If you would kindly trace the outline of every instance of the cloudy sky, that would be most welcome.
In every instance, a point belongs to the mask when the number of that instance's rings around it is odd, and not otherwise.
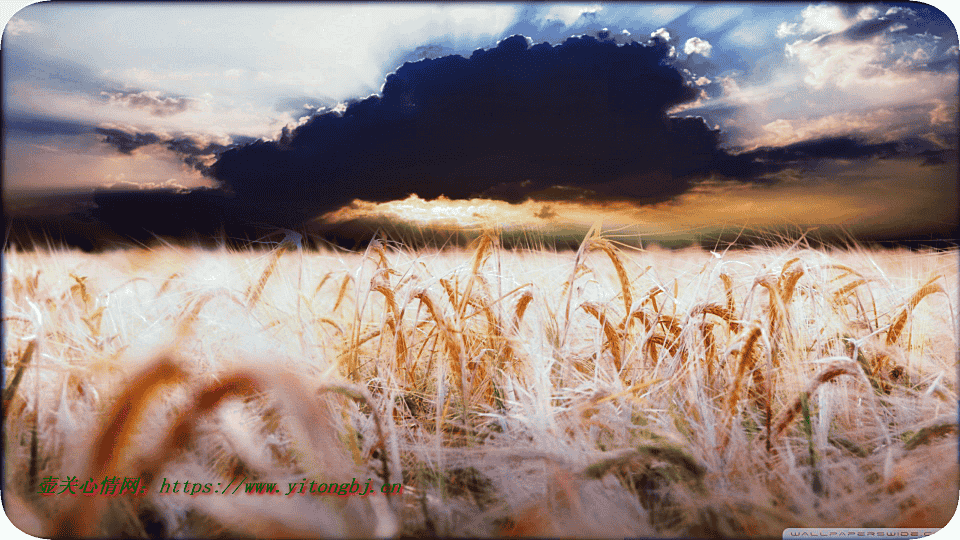
[[[240,200],[264,208],[257,219],[272,219],[280,210],[297,218],[374,216],[438,224],[564,227],[603,219],[609,227],[629,226],[644,234],[678,235],[746,225],[841,225],[857,233],[947,229],[957,222],[958,36],[952,21],[938,9],[915,3],[814,4],[802,3],[429,4],[47,4],[28,5],[13,16],[3,32],[4,194],[10,199],[34,190],[169,187],[229,189]]]

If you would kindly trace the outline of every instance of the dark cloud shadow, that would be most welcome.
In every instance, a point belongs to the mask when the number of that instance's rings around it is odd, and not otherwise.
[[[415,193],[425,198],[494,195],[498,186],[514,186],[508,201],[558,185],[586,188],[601,195],[617,195],[645,202],[663,201],[689,188],[681,173],[688,161],[702,161],[705,149],[688,144],[703,142],[703,129],[693,121],[672,121],[664,111],[694,98],[695,92],[668,60],[664,43],[622,45],[590,37],[572,38],[557,46],[543,44],[531,46],[523,36],[513,36],[492,49],[475,51],[469,58],[449,56],[405,64],[387,78],[382,94],[351,103],[342,114],[332,112],[317,116],[275,142],[262,141],[223,153],[209,172],[242,201],[249,201],[267,214],[294,216],[301,219],[341,207],[354,199],[389,201]]]

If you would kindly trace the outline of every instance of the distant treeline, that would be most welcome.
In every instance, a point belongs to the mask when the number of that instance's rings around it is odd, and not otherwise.
[[[215,189],[201,189],[183,193],[170,190],[133,191],[106,190],[82,195],[73,194],[46,197],[30,207],[5,212],[5,249],[72,248],[95,253],[131,247],[155,247],[165,244],[206,248],[228,247],[234,249],[271,248],[284,237],[284,230],[292,230],[302,235],[305,250],[335,247],[351,250],[364,249],[374,237],[396,242],[412,248],[466,246],[480,235],[482,231],[419,226],[391,220],[359,219],[337,223],[325,223],[313,220],[300,223],[282,222],[257,214],[257,209],[242,206],[226,192]],[[781,246],[801,239],[802,245],[813,247],[837,246],[894,247],[948,249],[958,246],[956,231],[916,233],[899,237],[854,237],[839,229],[822,228],[805,232],[795,227],[744,231],[737,230],[682,239],[620,234],[614,238],[623,244],[680,248],[698,245],[707,249],[744,248],[754,246]],[[578,248],[586,231],[577,229],[548,233],[530,229],[501,231],[500,242],[504,248],[565,250]]]

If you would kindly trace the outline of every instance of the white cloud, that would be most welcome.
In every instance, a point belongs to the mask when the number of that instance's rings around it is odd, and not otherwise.
[[[903,30],[907,28],[907,26],[903,24],[897,23],[890,26],[889,29],[890,32],[898,32]]]
[[[684,53],[689,55],[694,53],[699,54],[705,57],[710,57],[712,49],[712,45],[707,41],[697,37],[694,37],[687,40],[684,46]]]
[[[782,23],[777,30],[777,36],[797,35],[785,45],[783,58],[768,58],[772,69],[756,79],[744,73],[710,76],[720,89],[720,94],[684,108],[701,115],[713,110],[730,109],[736,112],[724,113],[724,144],[741,148],[782,145],[812,138],[861,134],[877,140],[889,140],[925,133],[932,129],[945,129],[956,123],[956,112],[941,104],[956,102],[957,69],[950,68],[941,72],[923,69],[925,63],[945,56],[938,48],[937,36],[927,34],[907,35],[903,32],[879,32],[865,39],[849,40],[840,32],[858,22],[857,18],[846,19],[844,13],[831,6],[811,6],[803,10],[803,21]],[[874,16],[873,11],[861,11],[861,17]]]
[[[676,116],[685,111],[692,109],[697,109],[703,107],[709,103],[710,97],[705,90],[701,89],[700,88],[697,100],[693,102],[678,105],[667,111],[668,115],[672,116]]]
[[[858,11],[857,17],[862,20],[869,20],[877,18],[879,14],[879,10],[871,6],[866,6]]]
[[[867,111],[846,112],[811,118],[802,118],[791,120],[781,118],[761,126],[764,134],[750,145],[781,146],[807,140],[835,136],[844,136],[853,133],[874,136],[882,136],[890,134],[888,128],[899,120],[900,114],[893,110],[884,108]]]
[[[892,15],[902,14],[905,15],[916,16],[916,12],[909,8],[897,7],[893,7],[888,9],[884,16],[888,17]]]
[[[28,21],[20,18],[14,17],[8,23],[4,32],[12,36],[16,36],[26,34],[36,33],[39,29],[38,23],[32,21]]]
[[[188,189],[185,185],[181,184],[179,180],[174,178],[169,178],[162,182],[135,182],[121,179],[127,176],[122,172],[117,178],[117,182],[111,182],[114,176],[109,174],[105,176],[106,183],[101,184],[101,187],[108,188],[120,188],[144,190],[167,189],[173,189],[177,191],[185,191]]]
[[[839,6],[823,4],[807,6],[801,13],[803,20],[800,26],[800,33],[804,34],[809,33],[831,33],[843,31],[851,25],[851,21],[848,20]]]
[[[940,125],[949,124],[956,119],[958,108],[956,104],[949,104],[945,101],[939,100],[934,109],[930,111],[930,121],[932,125]]]
[[[660,28],[650,34],[651,38],[657,37],[661,38],[665,41],[670,41],[671,37],[669,32],[664,28]]]
[[[701,77],[695,80],[694,83],[695,84],[699,86],[703,86],[706,85],[711,84],[712,81],[706,77],[705,76],[701,76]]]
[[[784,46],[785,57],[795,62],[806,84],[814,90],[830,88],[862,92],[866,95],[882,93],[892,99],[903,100],[908,96],[917,97],[932,90],[941,91],[943,75],[929,72],[916,72],[910,68],[931,58],[936,42],[920,35],[911,40],[899,40],[894,42],[889,34],[879,34],[870,39],[857,41],[837,40],[826,42],[819,38],[811,40],[799,40]],[[924,87],[921,81],[938,81],[933,88]],[[894,92],[902,92],[903,96],[893,96]],[[955,80],[955,74],[949,76]]]
[[[808,6],[801,13],[801,22],[783,22],[778,25],[776,33],[778,38],[784,38],[792,35],[821,34],[841,32],[857,21],[847,19],[840,7],[826,4]],[[860,10],[858,16],[862,19],[875,17],[879,12],[872,8],[867,7]]]
[[[777,29],[776,34],[778,38],[782,38],[799,33],[798,27],[800,23],[793,23],[783,22],[778,25]]]

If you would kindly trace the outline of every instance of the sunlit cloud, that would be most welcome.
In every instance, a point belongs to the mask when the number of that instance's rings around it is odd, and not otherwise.
[[[914,16],[916,16],[916,12],[911,9],[898,6],[896,7],[891,7],[885,12],[885,16],[888,16],[900,14],[904,14]]]
[[[649,34],[651,38],[659,38],[665,41],[669,42],[671,38],[669,31],[665,28],[661,28]]]
[[[842,31],[848,27],[851,22],[845,15],[842,8],[836,5],[821,4],[808,6],[801,13],[802,20],[797,31],[800,34],[819,33],[830,33]]]
[[[131,189],[146,190],[163,189],[179,191],[187,191],[188,187],[179,183],[175,178],[170,178],[162,182],[136,182],[125,180],[125,174],[121,173],[118,177],[117,181],[111,181],[112,175],[107,176],[107,181],[100,186],[107,189],[113,188],[116,189]]]
[[[378,204],[358,201],[328,216],[333,223],[366,218],[408,223],[419,226],[466,230],[510,224],[507,229],[538,228],[545,231],[552,227],[568,230],[572,227],[586,228],[599,221],[606,227],[618,228],[660,239],[688,236],[693,233],[706,234],[743,227],[766,227],[787,224],[806,227],[842,225],[850,232],[863,232],[882,227],[898,226],[906,229],[916,226],[916,215],[927,215],[933,221],[946,224],[957,219],[957,190],[955,184],[955,168],[951,166],[923,166],[915,162],[898,160],[851,163],[837,162],[831,166],[815,172],[787,169],[777,174],[778,182],[769,186],[715,180],[701,182],[688,192],[670,201],[650,206],[640,206],[627,202],[597,203],[560,201],[547,204],[533,201],[515,204],[483,199],[451,200],[444,198],[425,200],[413,195],[404,200]],[[904,176],[914,180],[906,187],[898,180]]]
[[[761,126],[765,133],[755,140],[747,142],[745,146],[752,148],[758,146],[783,146],[806,140],[857,134],[874,140],[895,139],[916,133],[918,125],[924,121],[924,116],[929,116],[932,124],[934,117],[946,124],[951,121],[950,108],[941,102],[937,104],[918,105],[907,108],[890,108],[868,109],[793,120],[779,119]]]
[[[23,18],[14,17],[8,22],[4,32],[12,36],[17,36],[39,32],[40,25],[36,22],[22,19]]]
[[[183,97],[176,98],[172,97],[161,97],[160,91],[145,91],[136,93],[128,93],[118,92],[112,93],[104,92],[100,94],[107,97],[110,103],[117,103],[133,109],[144,109],[154,116],[169,116],[185,112],[189,109],[193,101],[192,99]]]
[[[956,103],[948,103],[942,100],[938,100],[934,109],[929,112],[931,125],[941,125],[955,123],[957,122],[958,107]]]
[[[800,21],[783,21],[776,32],[780,36],[797,36],[783,45],[782,61],[771,58],[766,77],[753,77],[751,73],[732,73],[712,79],[720,85],[709,87],[710,95],[696,102],[678,107],[673,111],[708,115],[710,110],[725,110],[723,124],[727,144],[746,149],[797,142],[807,138],[862,134],[889,140],[912,134],[929,134],[931,128],[954,121],[943,103],[955,102],[957,70],[948,65],[933,70],[926,67],[930,62],[950,57],[939,44],[940,37],[929,33],[917,34],[883,31],[895,27],[889,20],[873,26],[862,26],[879,17],[880,11],[867,6],[849,18],[839,6],[815,5],[801,10]],[[890,15],[905,17],[914,15],[901,9]],[[942,135],[933,134],[931,139],[942,140]]]
[[[698,54],[705,57],[710,57],[712,49],[712,45],[707,41],[697,37],[694,37],[687,40],[684,46],[684,53],[689,55],[692,54]]]
[[[870,20],[878,17],[880,13],[878,9],[872,6],[865,6],[859,10],[857,14],[857,18],[863,20]]]

